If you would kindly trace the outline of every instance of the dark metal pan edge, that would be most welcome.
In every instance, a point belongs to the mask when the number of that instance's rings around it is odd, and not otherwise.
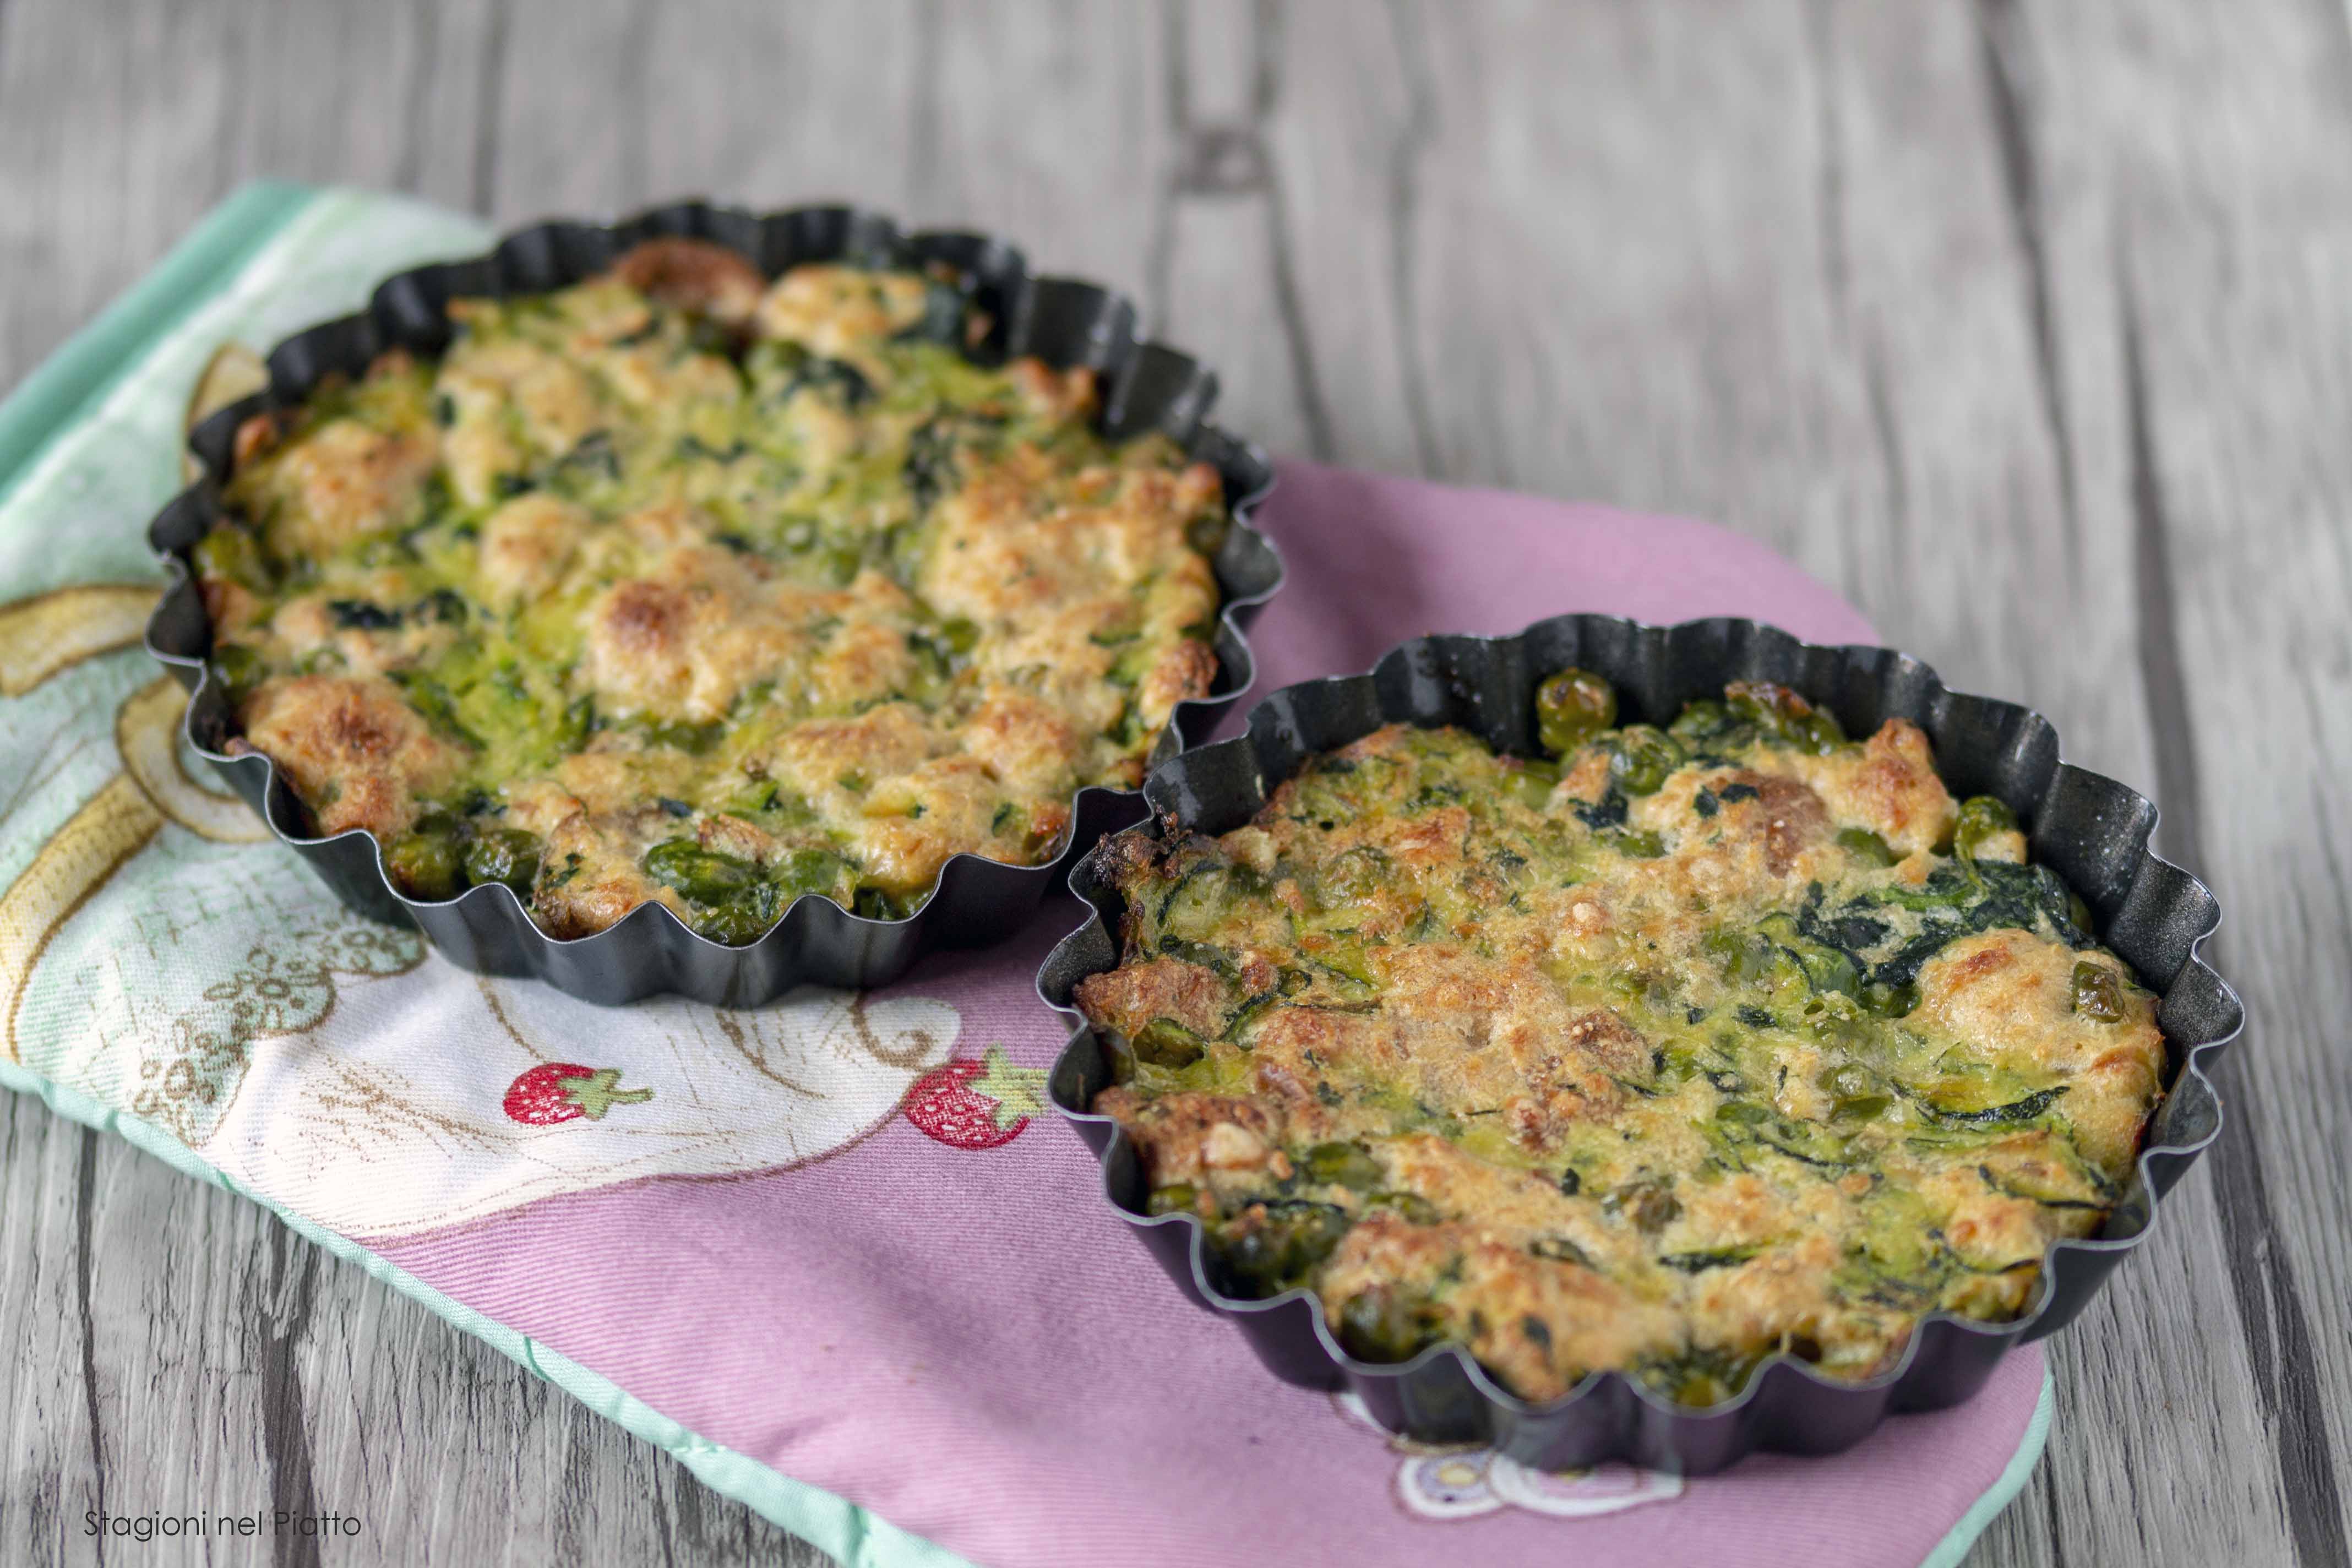
[[[1699,1475],[1756,1452],[1833,1453],[1860,1440],[1888,1414],[1946,1407],[1973,1395],[2008,1347],[2061,1329],[2085,1306],[2116,1263],[2149,1234],[2161,1197],[2221,1131],[2222,1105],[2207,1068],[2243,1028],[2243,1005],[2199,952],[2220,924],[2220,905],[2200,881],[2148,848],[2157,808],[2127,786],[2062,762],[2053,726],[2022,705],[1949,691],[1926,664],[1885,647],[1815,646],[1758,622],[1720,618],[1656,627],[1595,614],[1545,619],[1511,637],[1423,637],[1398,646],[1370,674],[1315,680],[1276,689],[1252,708],[1246,734],[1188,752],[1156,768],[1145,786],[1155,817],[1125,832],[1159,833],[1163,821],[1220,832],[1241,823],[1303,758],[1394,721],[1463,724],[1500,747],[1527,750],[1534,681],[1570,662],[1598,670],[1617,684],[1629,719],[1654,719],[1738,678],[1778,679],[1828,707],[1856,734],[1897,713],[1919,721],[1935,742],[1940,773],[1963,794],[2000,794],[2027,825],[2034,858],[2053,864],[2093,907],[2101,937],[2159,990],[2169,1080],[2128,1184],[2099,1237],[2053,1244],[2034,1304],[2020,1319],[1988,1324],[1938,1311],[1924,1316],[1896,1366],[1868,1382],[1836,1383],[1785,1353],[1766,1361],[1735,1398],[1700,1410],[1675,1405],[1621,1373],[1594,1373],[1560,1398],[1537,1405],[1506,1392],[1458,1346],[1432,1346],[1403,1364],[1364,1363],[1340,1349],[1306,1289],[1259,1301],[1225,1297],[1212,1285],[1201,1222],[1187,1214],[1148,1217],[1120,1199],[1141,1190],[1134,1151],[1116,1124],[1086,1110],[1107,1074],[1092,1029],[1068,1003],[1076,983],[1115,963],[1118,895],[1099,879],[1101,846],[1073,869],[1071,889],[1089,906],[1089,920],[1055,947],[1039,972],[1039,995],[1073,1030],[1050,1078],[1055,1105],[1100,1159],[1106,1197],[1192,1300],[1234,1321],[1262,1361],[1286,1381],[1355,1393],[1389,1428],[1428,1441],[1487,1443],[1538,1468],[1559,1468],[1618,1458]]]
[[[1021,250],[993,237],[958,231],[902,232],[889,216],[846,205],[813,205],[758,214],[696,200],[667,205],[609,225],[556,219],[510,232],[482,256],[406,269],[378,285],[366,310],[293,333],[268,353],[269,387],[206,418],[187,437],[201,476],[159,512],[147,532],[171,579],[146,627],[146,647],[190,689],[184,735],[347,905],[375,920],[417,926],[456,963],[481,973],[536,976],[590,1001],[616,1005],[670,991],[718,1005],[757,1006],[803,983],[861,987],[887,983],[932,949],[995,942],[1017,932],[1083,847],[1145,813],[1139,792],[1087,785],[1074,796],[1070,837],[1055,861],[1024,868],[962,852],[949,859],[923,908],[896,921],[859,917],[825,897],[803,897],[758,942],[732,948],[698,935],[665,906],[643,906],[606,931],[578,939],[553,939],[533,924],[510,889],[486,884],[438,903],[410,900],[392,884],[374,837],[360,828],[325,838],[310,837],[300,805],[266,756],[226,754],[226,705],[206,674],[211,632],[187,554],[219,513],[236,426],[254,414],[295,405],[328,373],[358,371],[387,347],[437,353],[446,343],[446,301],[460,294],[539,292],[592,275],[636,241],[675,235],[719,240],[751,257],[772,278],[796,262],[847,258],[919,263],[942,259],[967,270],[995,325],[975,358],[1034,353],[1060,367],[1086,363],[1104,373],[1103,427],[1120,435],[1161,429],[1221,472],[1234,524],[1214,563],[1222,597],[1215,638],[1218,690],[1180,704],[1150,754],[1156,764],[1199,740],[1256,679],[1246,628],[1284,579],[1280,553],[1253,521],[1275,482],[1265,452],[1207,422],[1219,388],[1213,370],[1137,332],[1138,310],[1127,297],[1099,284],[1032,273]]]

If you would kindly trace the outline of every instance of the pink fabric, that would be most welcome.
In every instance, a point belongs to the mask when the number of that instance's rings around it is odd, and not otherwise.
[[[896,1117],[873,1136],[813,1165],[735,1178],[656,1180],[555,1199],[448,1231],[376,1243],[382,1253],[434,1286],[588,1366],[686,1426],[982,1563],[1045,1565],[1478,1563],[1917,1563],[2003,1469],[2032,1417],[2042,1374],[2037,1348],[2011,1355],[1979,1398],[1957,1411],[1894,1419],[1860,1447],[1832,1460],[1756,1458],[1667,1501],[1578,1520],[1505,1506],[1471,1519],[1429,1520],[1401,1505],[1400,1457],[1326,1396],[1277,1384],[1224,1324],[1188,1306],[1102,1200],[1098,1170],[1077,1140],[1048,1112],[1000,1148],[957,1150]],[[1699,523],[1288,464],[1262,521],[1289,562],[1289,584],[1258,622],[1259,693],[1306,677],[1365,668],[1395,640],[1427,630],[1504,631],[1568,609],[1612,610],[1661,622],[1715,613],[1754,615],[1816,640],[1872,640],[1872,628],[1853,609],[1758,544]],[[1043,952],[1077,921],[1066,894],[1021,938],[997,951],[935,958],[898,989],[950,1000],[963,1013],[968,1054],[1001,1041],[1016,1065],[1047,1067],[1063,1041],[1031,985]]]

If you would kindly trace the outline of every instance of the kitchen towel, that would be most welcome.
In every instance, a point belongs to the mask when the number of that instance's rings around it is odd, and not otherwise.
[[[181,436],[192,394],[224,343],[263,349],[295,329],[357,307],[384,274],[484,247],[480,221],[378,194],[265,184],[238,193],[140,285],[0,405],[0,1081],[244,1194],[679,1458],[708,1482],[854,1564],[1349,1562],[1370,1568],[1436,1562],[1857,1565],[1953,1562],[2029,1476],[2049,1425],[2042,1353],[2027,1346],[1965,1407],[1896,1419],[1839,1458],[1759,1457],[1703,1480],[1614,1465],[1555,1475],[1478,1448],[1429,1449],[1389,1437],[1348,1402],[1273,1381],[1225,1324],[1188,1306],[1104,1203],[1094,1161],[1043,1104],[1043,1073],[1063,1041],[1032,986],[1042,953],[1079,919],[1066,894],[1001,948],[932,957],[898,984],[865,995],[806,989],[769,1008],[730,1013],[672,998],[608,1012],[530,983],[467,974],[405,931],[352,917],[180,744],[181,692],[138,645],[163,576],[144,547],[146,521],[182,482]],[[1506,631],[1565,610],[1606,610],[1653,621],[1745,614],[1820,641],[1874,640],[1859,614],[1767,549],[1709,524],[1286,463],[1260,524],[1287,557],[1289,581],[1257,624],[1258,689],[1367,667],[1394,640],[1427,630]]]

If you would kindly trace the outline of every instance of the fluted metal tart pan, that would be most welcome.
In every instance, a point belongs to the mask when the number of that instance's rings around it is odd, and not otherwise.
[[[2208,1069],[2243,1025],[2241,1001],[2198,953],[2221,919],[2216,899],[2198,879],[2149,849],[2157,807],[2124,784],[2064,763],[2051,722],[2018,704],[1949,691],[1925,663],[1885,647],[1811,646],[1769,626],[1721,617],[1660,628],[1593,614],[1542,620],[1513,637],[1423,637],[1393,648],[1370,673],[1286,686],[1253,707],[1245,735],[1189,752],[1153,769],[1144,790],[1154,816],[1128,834],[1223,833],[1244,824],[1307,758],[1393,722],[1461,726],[1500,751],[1533,755],[1533,691],[1544,676],[1572,664],[1602,674],[1617,687],[1623,721],[1667,723],[1687,700],[1716,695],[1732,679],[1766,679],[1790,686],[1863,735],[1895,715],[1916,721],[1934,743],[1939,772],[1955,795],[1995,794],[2019,813],[2034,859],[2050,865],[2090,904],[2099,938],[2161,994],[2157,1016],[2167,1043],[2166,1088],[2125,1191],[2097,1236],[2053,1244],[2029,1310],[2008,1322],[1982,1322],[1938,1311],[1923,1318],[1895,1367],[1865,1382],[1835,1382],[1789,1354],[1769,1358],[1732,1399],[1702,1409],[1676,1405],[1620,1372],[1591,1374],[1561,1398],[1538,1405],[1510,1394],[1459,1347],[1434,1345],[1402,1364],[1363,1363],[1339,1348],[1312,1292],[1299,1288],[1268,1300],[1236,1300],[1213,1286],[1202,1223],[1189,1213],[1148,1216],[1145,1173],[1122,1129],[1088,1108],[1111,1074],[1094,1031],[1071,1005],[1077,983],[1117,965],[1122,898],[1107,875],[1107,843],[1077,863],[1071,884],[1090,915],[1044,963],[1038,991],[1074,1027],[1049,1079],[1054,1102],[1101,1161],[1106,1196],[1187,1297],[1232,1321],[1268,1369],[1289,1383],[1354,1392],[1386,1427],[1423,1441],[1490,1443],[1520,1462],[1552,1470],[1618,1458],[1696,1475],[1717,1470],[1756,1450],[1828,1454],[1857,1443],[1888,1415],[1950,1406],[1976,1394],[2010,1347],[2055,1331],[2077,1316],[2116,1265],[2150,1232],[2160,1200],[2220,1132],[2223,1110]]]
[[[1215,374],[1179,351],[1138,338],[1138,310],[1127,297],[1095,283],[1032,274],[1021,251],[997,237],[968,232],[902,232],[889,217],[847,205],[806,206],[763,214],[698,202],[665,205],[612,225],[554,220],[512,233],[482,257],[408,269],[383,281],[363,311],[312,327],[280,342],[268,354],[268,387],[203,420],[188,438],[201,475],[154,519],[148,535],[173,578],[147,628],[147,647],[190,688],[186,739],[353,910],[383,921],[415,925],[453,962],[487,973],[537,976],[586,1000],[614,1005],[668,991],[733,1007],[761,1005],[803,983],[858,987],[887,983],[931,949],[996,942],[1021,930],[1076,852],[1143,814],[1139,792],[1089,786],[1076,795],[1070,833],[1055,862],[1021,867],[961,853],[948,860],[927,902],[903,920],[865,918],[820,895],[802,896],[759,941],[731,947],[698,935],[667,908],[649,902],[602,932],[566,941],[544,933],[505,885],[478,885],[446,901],[415,900],[394,887],[376,840],[363,829],[315,837],[300,802],[266,755],[226,753],[234,720],[217,682],[206,677],[212,630],[187,557],[221,516],[237,427],[255,414],[298,405],[326,376],[357,376],[388,349],[437,355],[452,339],[446,307],[453,299],[551,291],[599,273],[638,241],[682,235],[728,245],[772,278],[797,263],[842,260],[914,267],[945,263],[965,278],[991,331],[966,352],[983,363],[1030,354],[1059,368],[1086,364],[1102,375],[1101,430],[1116,438],[1160,430],[1219,471],[1234,523],[1213,563],[1222,600],[1213,642],[1219,668],[1212,695],[1181,703],[1150,754],[1162,762],[1204,734],[1254,679],[1245,626],[1281,584],[1280,556],[1250,521],[1274,482],[1264,451],[1207,422],[1218,388]]]

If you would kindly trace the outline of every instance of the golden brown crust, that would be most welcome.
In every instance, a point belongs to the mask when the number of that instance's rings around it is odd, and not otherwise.
[[[276,491],[279,503],[265,526],[273,548],[289,556],[329,554],[372,535],[402,527],[418,515],[423,488],[438,458],[437,444],[425,432],[383,434],[347,419],[327,424],[278,456]]]
[[[1170,1095],[1141,1103],[1116,1088],[1098,1099],[1097,1109],[1119,1118],[1133,1141],[1155,1185],[1209,1181],[1215,1173],[1262,1168],[1282,1127],[1270,1109],[1254,1100],[1194,1094]]]
[[[415,819],[420,801],[444,789],[464,762],[457,750],[435,735],[390,681],[311,675],[265,682],[246,700],[240,712],[245,746],[271,755],[310,809],[321,836],[360,827],[383,836],[402,832]]]
[[[766,279],[740,254],[727,247],[691,238],[671,237],[642,241],[615,260],[612,275],[655,302],[703,314],[731,324],[749,321],[766,290]]]
[[[1207,1038],[1222,1033],[1234,997],[1226,983],[1211,969],[1164,956],[1086,977],[1076,990],[1079,1005],[1090,1016],[1132,1034],[1158,1018],[1168,1018]]]
[[[532,492],[506,502],[491,513],[482,525],[479,570],[487,601],[508,609],[538,597],[560,582],[593,522],[583,508],[544,492]]]

